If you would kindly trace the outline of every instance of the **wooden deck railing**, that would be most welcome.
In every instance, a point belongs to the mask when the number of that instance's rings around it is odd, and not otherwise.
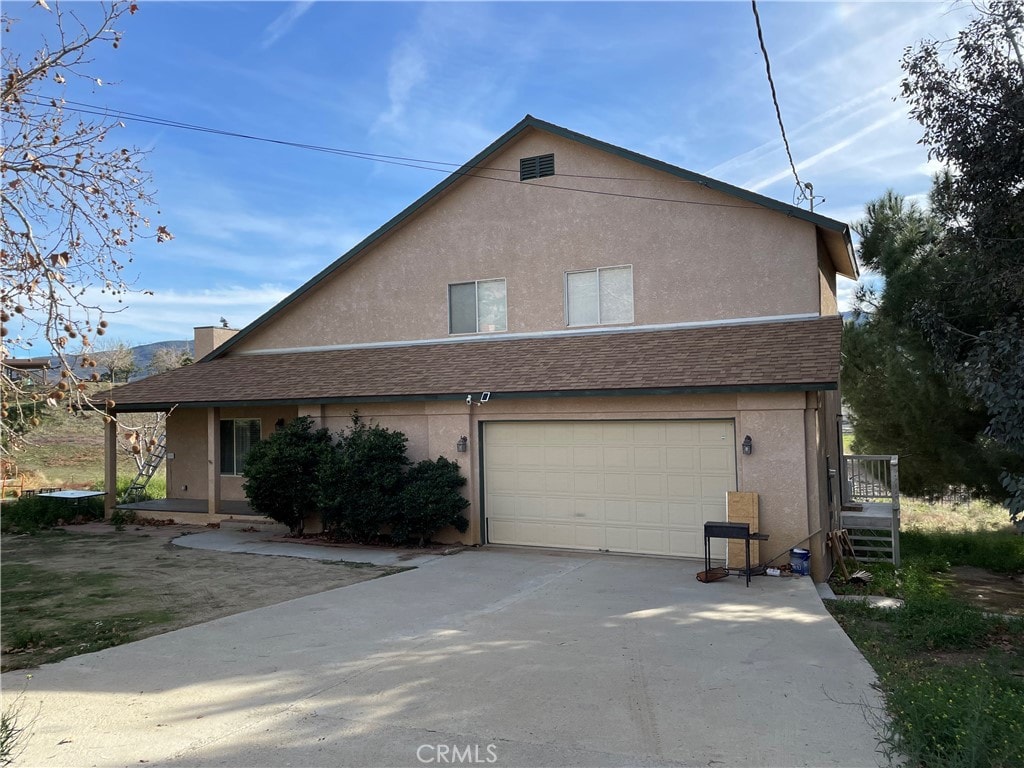
[[[889,560],[899,567],[900,561],[899,534],[900,522],[900,501],[898,455],[843,455],[841,461],[841,502],[840,525],[849,531],[858,558],[866,560]]]

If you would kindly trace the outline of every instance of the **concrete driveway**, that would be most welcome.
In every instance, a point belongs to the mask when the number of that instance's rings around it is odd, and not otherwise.
[[[663,559],[491,549],[470,551],[431,561],[415,570],[225,618],[42,668],[27,681],[23,672],[4,674],[5,699],[25,685],[24,713],[35,718],[21,766],[399,766],[466,764],[529,766],[695,765],[704,766],[876,766],[875,733],[865,716],[879,713],[872,670],[823,607],[809,579],[756,578],[749,589],[737,578],[705,585],[695,581],[696,563]]]

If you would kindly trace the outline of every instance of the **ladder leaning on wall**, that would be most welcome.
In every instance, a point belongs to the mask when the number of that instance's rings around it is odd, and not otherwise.
[[[166,433],[161,433],[155,444],[151,446],[136,476],[126,491],[124,500],[129,503],[137,501],[144,491],[153,476],[164,460],[166,453]]]

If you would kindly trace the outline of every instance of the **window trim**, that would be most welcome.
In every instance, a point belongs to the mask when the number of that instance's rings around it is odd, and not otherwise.
[[[232,422],[232,446],[231,444],[233,472],[224,472],[224,452],[225,448],[222,434],[218,462],[219,475],[226,477],[240,477],[244,468],[244,460],[242,467],[239,468],[236,438],[239,422],[256,422],[259,427],[260,440],[263,440],[262,418],[258,417],[241,417],[237,418],[220,418],[221,426],[226,422]]]
[[[468,280],[447,284],[447,302],[448,336],[467,336],[485,333],[508,333],[508,293],[507,280],[504,276],[477,280]],[[480,311],[479,284],[501,281],[505,288],[505,305],[504,328],[500,330],[492,330],[484,331],[480,330]],[[451,290],[453,286],[470,285],[474,285],[475,309],[475,324],[476,330],[464,332],[453,332],[452,327],[452,309]]]
[[[621,264],[594,268],[565,271],[563,277],[564,305],[564,320],[566,328],[581,328],[601,326],[630,325],[635,323],[635,293],[633,289],[633,264]],[[630,316],[628,320],[622,321],[606,322],[601,319],[600,292],[600,274],[603,270],[629,269],[631,290],[630,297]],[[598,282],[597,288],[598,304],[598,323],[577,324],[570,324],[569,291],[569,275],[589,273],[596,273]]]

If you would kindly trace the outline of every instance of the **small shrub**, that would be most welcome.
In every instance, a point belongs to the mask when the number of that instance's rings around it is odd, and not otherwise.
[[[137,513],[133,510],[115,509],[111,515],[109,523],[115,526],[117,530],[123,530],[125,526],[134,524],[137,520]]]
[[[35,533],[74,520],[89,520],[102,519],[104,515],[103,497],[82,500],[76,504],[71,504],[66,500],[32,495],[19,497],[16,501],[5,500],[0,518],[0,531],[4,532]]]
[[[410,462],[406,455],[407,438],[403,433],[389,430],[378,425],[368,426],[355,414],[351,431],[341,436],[338,445],[329,465],[323,467],[320,478],[321,496],[325,529],[345,534],[358,541],[369,541],[379,534],[384,527],[391,523],[400,504],[400,496],[404,483],[404,472]]]
[[[253,511],[287,525],[292,533],[302,534],[305,518],[319,512],[321,491],[318,479],[322,474],[323,466],[330,461],[335,451],[333,442],[327,430],[322,428],[314,430],[312,420],[307,417],[300,417],[251,448],[243,472],[245,479],[243,487]]]
[[[460,474],[458,463],[440,456],[436,461],[424,460],[409,469],[399,503],[398,511],[391,524],[391,537],[398,544],[417,538],[421,546],[427,542],[439,531],[448,526],[454,526],[460,533],[468,530],[468,521],[461,512],[470,504],[459,491],[466,483],[466,478]]]

